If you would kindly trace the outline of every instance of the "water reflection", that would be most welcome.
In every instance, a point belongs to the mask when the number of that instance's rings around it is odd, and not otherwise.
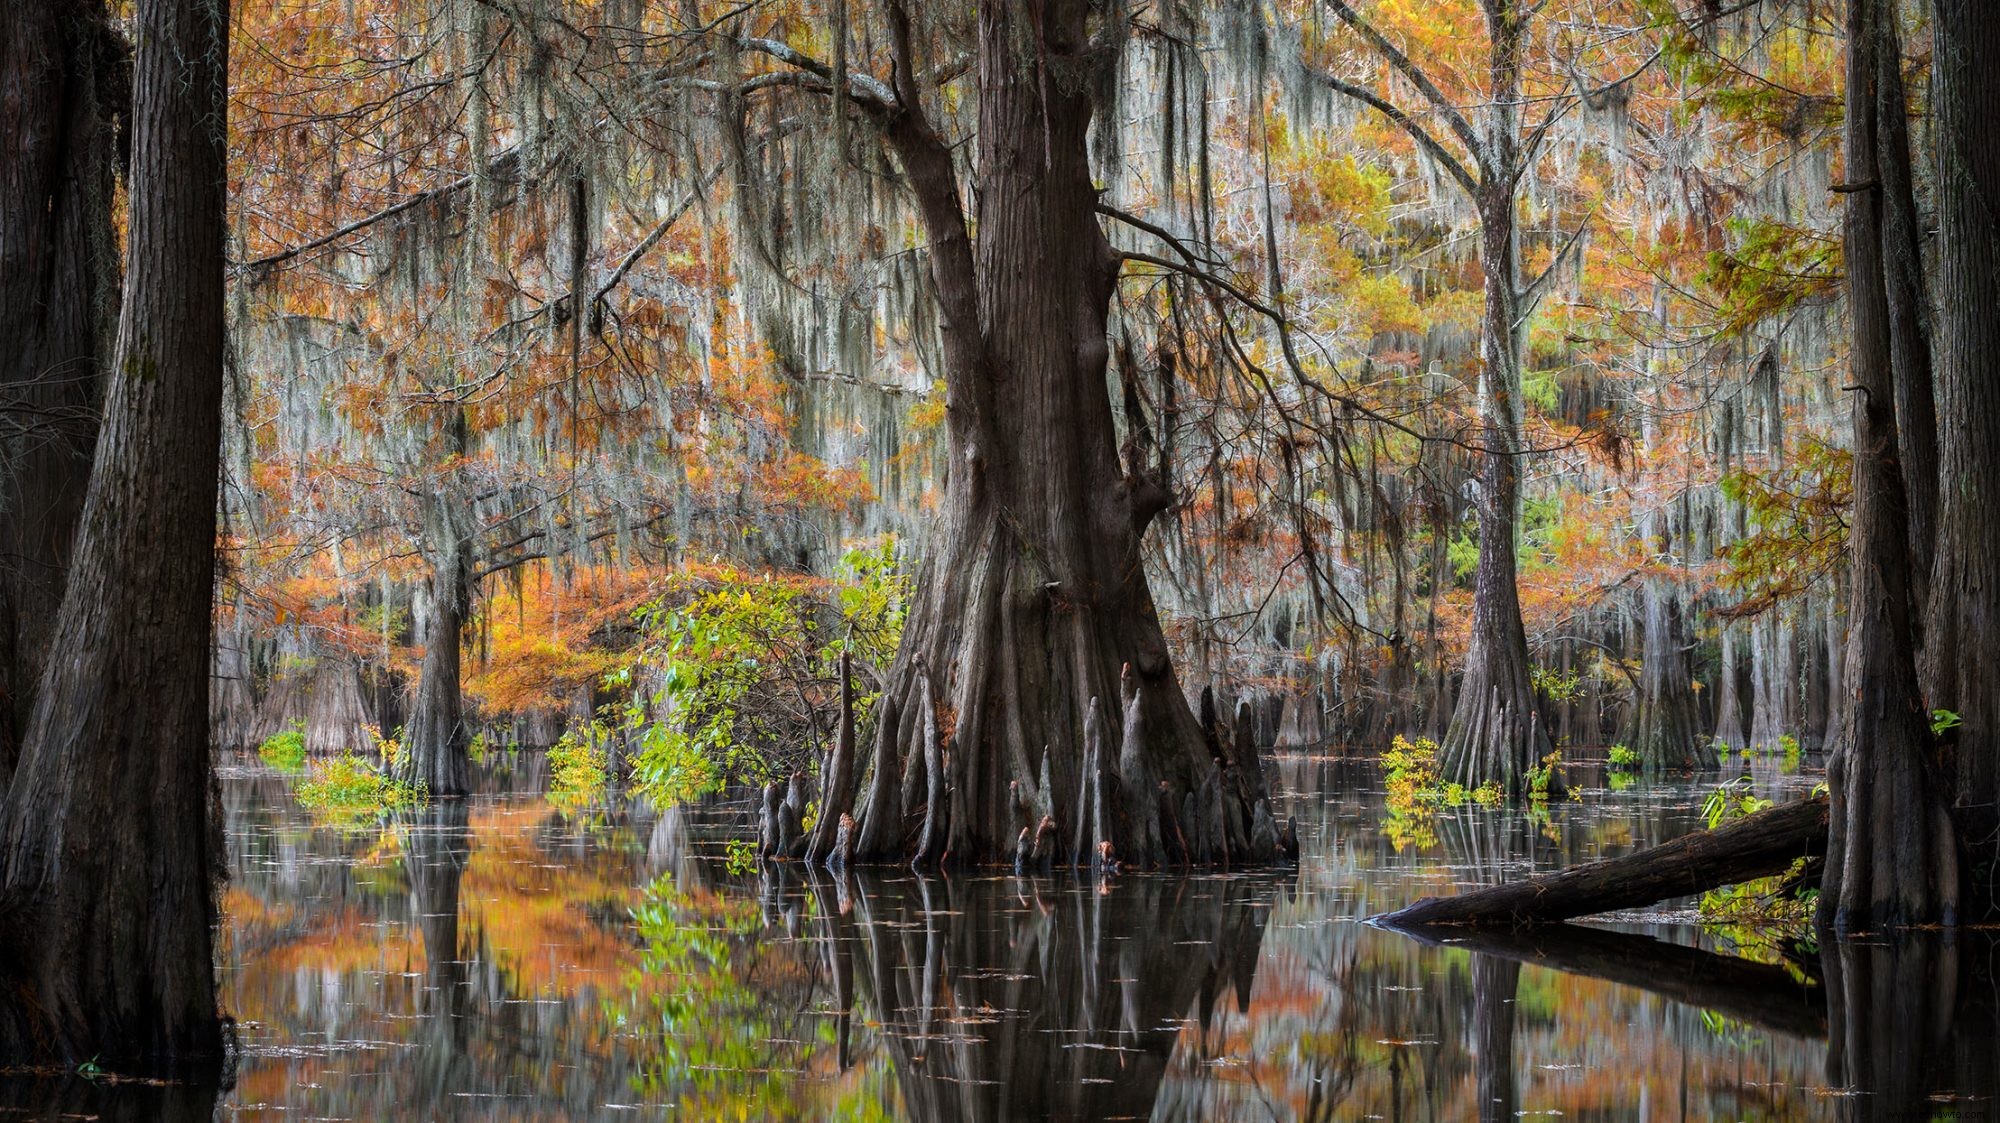
[[[1985,932],[1750,959],[1692,926],[1686,902],[1587,929],[1414,938],[1359,922],[1417,897],[1652,845],[1692,828],[1702,792],[1682,786],[1600,789],[1537,814],[1467,806],[1400,823],[1384,807],[1373,768],[1333,757],[1281,760],[1287,814],[1299,814],[1306,858],[1291,876],[1123,877],[1111,882],[859,872],[851,877],[731,870],[721,840],[738,829],[735,806],[660,813],[634,799],[563,808],[532,794],[543,775],[535,763],[495,759],[476,799],[357,826],[317,822],[294,803],[282,779],[250,762],[224,773],[233,878],[225,899],[223,1005],[240,1020],[245,1050],[231,1091],[206,1090],[0,1075],[0,1117],[443,1119],[731,1118],[1437,1120],[1525,1118],[1992,1118],[2000,946]]]

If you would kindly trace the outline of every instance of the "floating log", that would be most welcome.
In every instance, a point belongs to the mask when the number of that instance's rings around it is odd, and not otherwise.
[[[839,819],[845,818],[851,807],[850,797],[855,743],[855,727],[850,654],[844,650],[839,658],[840,692],[840,711],[837,731],[831,753],[822,772],[822,795],[819,816],[806,848],[806,860],[815,866],[831,853]]]
[[[1768,809],[1714,830],[1698,831],[1657,847],[1524,880],[1444,898],[1428,898],[1377,919],[1382,924],[1403,930],[1436,925],[1525,927],[1621,909],[1643,907],[1662,901],[1786,872],[1795,860],[1824,854],[1828,827],[1828,802],[1823,796]]]

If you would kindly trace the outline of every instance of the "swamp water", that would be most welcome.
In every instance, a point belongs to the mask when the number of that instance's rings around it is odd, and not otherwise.
[[[1701,931],[1689,902],[1595,923],[1589,931],[1430,944],[1362,921],[1420,897],[1628,851],[1697,829],[1708,783],[1598,785],[1540,815],[1474,805],[1413,818],[1390,815],[1372,762],[1280,755],[1283,813],[1299,816],[1303,862],[1284,874],[1022,878],[865,871],[845,880],[732,869],[726,845],[740,808],[659,813],[631,799],[564,808],[542,797],[541,759],[496,757],[473,800],[374,821],[329,824],[298,807],[283,777],[251,758],[222,770],[233,878],[224,895],[222,1006],[237,1019],[243,1051],[233,1087],[219,1096],[104,1081],[0,1082],[0,1115],[207,1119],[1036,1119],[1314,1120],[1983,1118],[1993,1113],[1997,946],[1985,935],[1843,951],[1794,963]],[[1812,780],[1765,774],[1758,787],[1773,797],[1801,794]]]

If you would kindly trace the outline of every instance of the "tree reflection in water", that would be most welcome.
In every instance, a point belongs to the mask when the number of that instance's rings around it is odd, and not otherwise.
[[[241,1020],[246,1053],[220,1109],[234,1117],[486,1119],[774,1118],[953,1119],[1148,1117],[1160,1120],[1447,1120],[1521,1117],[1812,1120],[1994,1117],[1995,942],[1986,932],[1837,947],[1803,961],[1762,963],[1719,953],[1689,923],[1644,923],[1645,933],[1578,927],[1515,934],[1451,932],[1419,940],[1357,922],[1420,896],[1648,845],[1693,828],[1701,793],[1671,784],[1592,796],[1535,821],[1501,807],[1441,809],[1427,840],[1391,839],[1370,774],[1345,762],[1283,761],[1308,853],[1295,878],[1129,876],[1111,882],[863,871],[841,880],[790,866],[747,876],[726,868],[715,809],[660,813],[633,799],[557,808],[532,795],[485,796],[354,826],[314,822],[267,769],[224,774],[233,874],[225,900],[223,1006]],[[20,1073],[0,1075],[0,1117],[209,1118],[215,1093]]]

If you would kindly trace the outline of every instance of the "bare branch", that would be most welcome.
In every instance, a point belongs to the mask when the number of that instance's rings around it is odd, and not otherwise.
[[[1411,61],[1408,56],[1359,15],[1345,0],[1327,0],[1336,16],[1360,34],[1369,45],[1420,92],[1479,163],[1486,163],[1485,153],[1469,121],[1424,72]]]

